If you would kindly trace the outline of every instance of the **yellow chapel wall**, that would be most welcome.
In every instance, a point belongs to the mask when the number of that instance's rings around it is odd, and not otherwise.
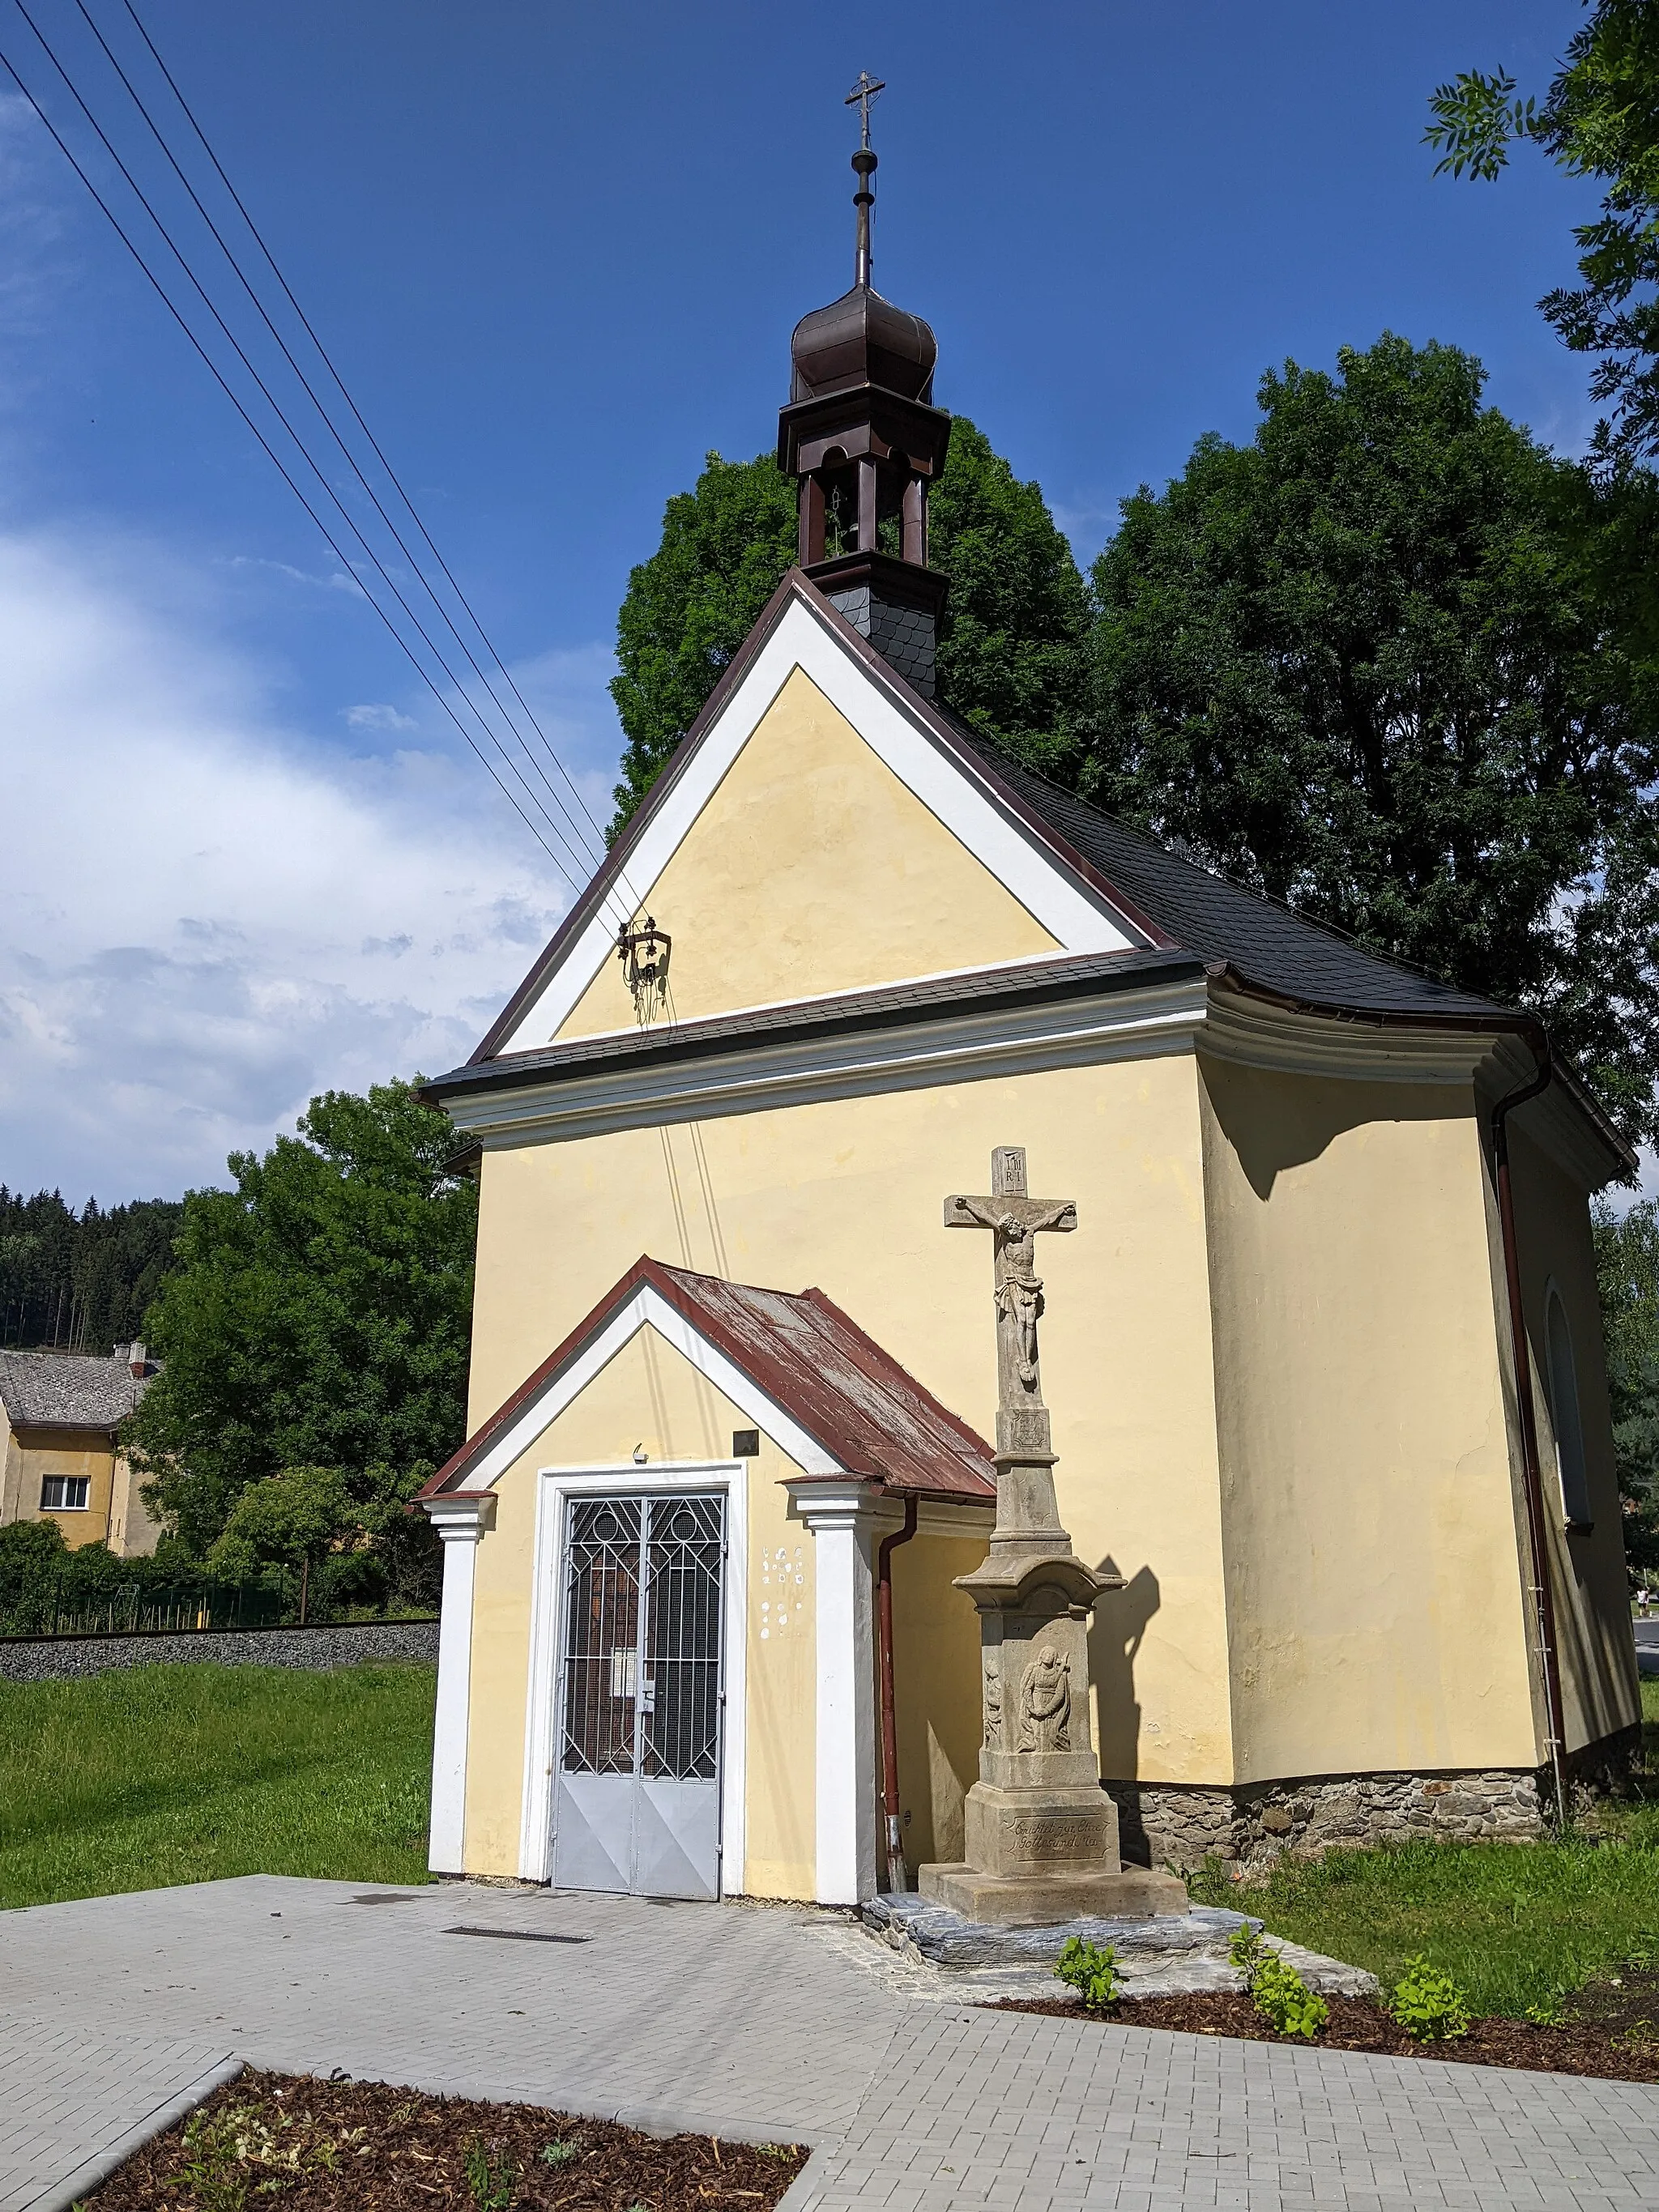
[[[893,773],[803,671],[795,668],[655,882],[629,886],[673,941],[670,979],[678,1019],[861,988],[927,974],[998,964],[1061,950],[1058,942]],[[633,1028],[636,1015],[614,954],[555,1033],[562,1039]]]
[[[1511,1182],[1555,1605],[1566,1744],[1571,1751],[1638,1723],[1641,1698],[1630,1629],[1629,1592],[1588,1196],[1582,1186],[1512,1121],[1510,1130]],[[1591,1530],[1567,1532],[1556,1461],[1554,1417],[1547,1377],[1546,1299],[1552,1283],[1561,1296],[1572,1341],[1585,1463],[1595,1520]],[[1505,1368],[1512,1386],[1506,1304],[1501,1314]]]
[[[1253,1069],[1203,1057],[1227,1595],[1232,1625],[1232,1693],[1238,1778],[1534,1764],[1535,1752],[1509,1441],[1495,1330],[1479,1135],[1470,1088],[1329,1079]]]
[[[1200,1105],[1194,1058],[1177,1054],[906,1091],[485,1152],[482,1170],[471,1387],[473,1426],[504,1399],[641,1255],[794,1291],[814,1281],[945,1403],[989,1437],[994,1431],[995,1381],[989,1237],[942,1228],[942,1200],[951,1190],[983,1190],[996,1144],[1025,1145],[1034,1191],[1078,1200],[1080,1231],[1042,1240],[1044,1389],[1054,1408],[1060,1505],[1079,1552],[1093,1565],[1109,1559],[1127,1584],[1098,1607],[1090,1644],[1104,1772],[1176,1783],[1230,1781],[1231,1753]]]
[[[539,1469],[617,1467],[618,1488],[627,1488],[636,1448],[644,1448],[649,1466],[666,1461],[729,1461],[733,1430],[750,1426],[750,1419],[648,1327],[632,1338],[497,1481],[495,1522],[480,1540],[476,1561],[464,1859],[468,1873],[513,1876],[519,1872],[528,1706],[536,1496]],[[747,1463],[749,1608],[739,1630],[746,1638],[745,1890],[749,1894],[809,1898],[815,1893],[815,1662],[812,1539],[791,1513],[784,1482],[801,1471],[763,1433],[761,1455]]]

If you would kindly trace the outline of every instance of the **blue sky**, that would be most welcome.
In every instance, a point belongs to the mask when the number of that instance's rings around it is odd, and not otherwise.
[[[605,690],[616,611],[630,564],[652,550],[665,498],[691,482],[706,449],[746,456],[771,443],[793,320],[849,281],[852,125],[841,96],[860,67],[883,75],[875,281],[939,331],[940,403],[973,416],[1091,556],[1127,491],[1176,472],[1200,432],[1249,435],[1261,371],[1395,331],[1459,343],[1485,358],[1493,400],[1565,451],[1589,434],[1584,371],[1541,324],[1534,302],[1571,271],[1571,228],[1591,198],[1528,157],[1495,189],[1436,181],[1420,139],[1429,89],[1462,65],[1503,64],[1540,88],[1578,15],[1569,1],[1423,4],[918,5],[859,10],[437,0],[139,0],[141,13],[459,576],[604,818],[619,740]],[[0,1181],[109,1200],[217,1179],[227,1148],[266,1142],[314,1090],[462,1057],[567,895],[445,725],[28,112],[13,97],[0,106],[0,781],[26,833],[0,874]],[[74,0],[27,1],[147,179],[158,161],[100,72]],[[0,39],[79,148],[87,138],[9,0],[0,0]],[[125,21],[118,0],[87,0],[114,43]]]

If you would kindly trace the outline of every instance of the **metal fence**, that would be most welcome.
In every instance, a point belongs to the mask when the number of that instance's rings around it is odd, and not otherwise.
[[[199,1583],[170,1586],[129,1584],[98,1595],[58,1587],[15,1602],[0,1619],[0,1632],[23,1637],[78,1637],[154,1632],[186,1632],[270,1626],[281,1623],[285,1609],[283,1592],[261,1585],[228,1585]]]

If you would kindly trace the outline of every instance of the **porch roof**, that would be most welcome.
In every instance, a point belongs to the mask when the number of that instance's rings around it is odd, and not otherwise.
[[[477,1430],[422,1490],[422,1498],[460,1494],[493,1477],[484,1468],[516,1430],[527,1449],[542,1401],[553,1398],[561,1380],[630,1303],[647,1292],[663,1302],[708,1347],[810,1437],[840,1474],[875,1481],[890,1491],[980,1505],[995,1502],[995,1470],[993,1447],[943,1404],[816,1286],[797,1294],[693,1273],[642,1256],[554,1352]]]

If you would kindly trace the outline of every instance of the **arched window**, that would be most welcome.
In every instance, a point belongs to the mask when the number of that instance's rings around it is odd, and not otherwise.
[[[1577,1377],[1571,1333],[1564,1304],[1558,1290],[1552,1284],[1547,1294],[1547,1346],[1549,1402],[1555,1441],[1556,1463],[1565,1516],[1569,1526],[1589,1527],[1593,1519],[1586,1471]]]

